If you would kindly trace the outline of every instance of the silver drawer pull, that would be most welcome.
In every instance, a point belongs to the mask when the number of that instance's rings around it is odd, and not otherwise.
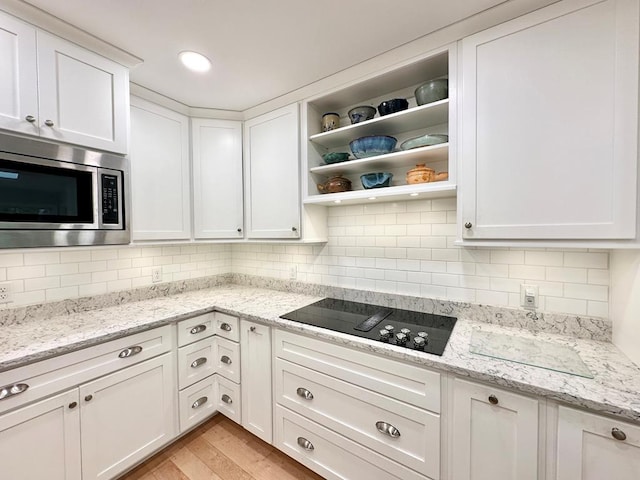
[[[125,349],[119,353],[118,357],[121,358],[127,358],[138,354],[142,352],[143,348],[144,347],[138,346],[133,346]]]
[[[231,326],[227,323],[226,322],[221,324],[220,325],[220,329],[224,330],[225,331],[230,331],[232,330]]]
[[[196,409],[207,403],[208,399],[208,397],[206,396],[204,396],[199,398],[192,404],[192,408],[195,409]]]
[[[312,393],[308,390],[306,388],[300,387],[296,390],[297,395],[307,400],[312,400],[314,397]]]
[[[231,365],[232,363],[232,361],[228,356],[224,355],[220,358],[221,362],[227,365]]]
[[[206,363],[207,362],[207,358],[205,357],[200,357],[192,362],[191,365],[192,368],[197,368]]]
[[[5,399],[22,393],[26,391],[29,387],[29,385],[25,383],[17,383],[17,384],[2,386],[4,387],[0,387],[0,401]]]
[[[206,330],[207,328],[207,326],[202,324],[195,326],[190,330],[190,334],[197,334],[202,332]]]
[[[387,435],[393,438],[399,438],[401,435],[399,430],[395,427],[387,422],[380,421],[376,423],[376,427],[379,432]]]
[[[307,450],[311,451],[315,450],[313,445],[310,441],[303,437],[298,437],[297,440],[298,445],[303,448]]]
[[[229,405],[233,403],[233,401],[229,395],[225,394],[223,394],[221,398],[221,399],[224,403],[229,404]]]
[[[627,438],[626,434],[621,430],[617,428],[613,427],[615,428],[612,428],[611,433],[612,437],[617,440],[622,441],[626,440]]]

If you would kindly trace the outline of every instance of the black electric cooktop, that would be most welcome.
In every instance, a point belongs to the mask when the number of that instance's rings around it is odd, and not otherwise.
[[[331,330],[366,338],[442,356],[457,319],[452,317],[384,307],[373,305],[330,298],[324,299],[281,316],[282,318]]]

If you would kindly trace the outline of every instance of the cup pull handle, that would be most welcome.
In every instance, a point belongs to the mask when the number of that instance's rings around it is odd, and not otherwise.
[[[625,433],[621,430],[617,428],[613,427],[611,431],[611,434],[613,438],[619,441],[625,441],[627,437]]]
[[[393,438],[399,438],[401,435],[399,430],[394,426],[386,422],[380,421],[376,422],[376,427],[379,432],[387,435]]]
[[[120,352],[118,356],[120,358],[127,358],[138,354],[142,352],[143,348],[144,347],[138,346],[133,346],[125,349]]]
[[[192,362],[191,365],[192,368],[197,368],[206,363],[207,362],[207,358],[205,357],[200,357]]]
[[[29,385],[25,383],[15,383],[17,384],[7,385],[0,388],[0,400],[3,400],[13,396],[18,395],[26,391],[29,387]]]
[[[227,394],[223,394],[221,398],[222,401],[227,404],[232,404],[233,402],[232,398],[228,395]]]
[[[227,365],[231,365],[232,363],[232,361],[228,356],[224,355],[220,358],[221,362]]]
[[[298,437],[297,440],[298,445],[306,450],[311,451],[315,450],[313,445],[310,441],[303,437]]]
[[[190,330],[190,334],[197,334],[202,332],[206,330],[206,325],[201,324],[196,326],[195,326]]]
[[[192,408],[195,409],[196,409],[207,403],[208,399],[208,397],[206,396],[204,396],[199,398],[192,404]]]
[[[314,397],[312,393],[307,389],[302,387],[298,387],[296,391],[297,395],[307,400],[312,400]]]
[[[225,331],[230,331],[232,330],[231,326],[227,323],[226,322],[221,324],[220,325],[220,329],[224,330]]]

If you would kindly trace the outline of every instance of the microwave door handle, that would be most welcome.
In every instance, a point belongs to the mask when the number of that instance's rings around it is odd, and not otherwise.
[[[99,168],[92,168],[91,172],[92,180],[92,187],[93,207],[93,215],[94,217],[93,228],[98,229],[102,227],[100,212],[101,200],[101,194],[99,186],[98,188],[99,176]]]

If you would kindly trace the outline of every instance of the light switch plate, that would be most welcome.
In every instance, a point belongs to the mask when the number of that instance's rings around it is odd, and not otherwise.
[[[521,284],[520,296],[521,302],[521,307],[528,309],[534,309],[538,307],[538,299],[539,295],[538,290],[538,286],[536,285]]]

